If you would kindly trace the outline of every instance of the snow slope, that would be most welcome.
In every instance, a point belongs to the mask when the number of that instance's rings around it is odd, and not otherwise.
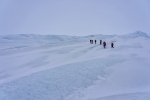
[[[113,35],[95,35],[80,37],[74,36],[58,36],[52,35],[48,36],[36,35],[27,35],[23,34],[19,35],[1,36],[0,40],[0,100],[150,100],[150,72],[149,74],[150,66],[150,58],[149,56],[150,52],[150,48],[148,45],[150,42],[150,38],[147,34],[143,32],[138,31],[136,32],[121,36]],[[99,43],[99,39],[106,41],[107,45],[105,50]],[[90,44],[89,41],[91,39],[97,39],[97,44]],[[110,48],[110,42],[114,42],[116,48]]]

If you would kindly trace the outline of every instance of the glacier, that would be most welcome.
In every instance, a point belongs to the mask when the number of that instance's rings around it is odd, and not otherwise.
[[[150,100],[150,72],[149,74],[150,67],[150,58],[149,56],[150,52],[150,48],[148,45],[150,41],[149,35],[140,31],[124,35],[103,35],[103,34],[84,36],[77,36],[55,35],[38,35],[30,34],[8,35],[0,36],[0,100]],[[100,38],[107,43],[106,50],[99,43]],[[97,40],[97,44],[90,44],[90,39]],[[109,47],[112,41],[114,44],[114,48]]]

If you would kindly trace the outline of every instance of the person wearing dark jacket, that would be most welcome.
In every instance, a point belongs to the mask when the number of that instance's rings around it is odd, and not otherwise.
[[[111,44],[111,48],[114,48],[114,43],[112,42]]]
[[[100,40],[100,46],[102,44],[102,40]]]
[[[95,43],[96,45],[96,41],[95,39]]]

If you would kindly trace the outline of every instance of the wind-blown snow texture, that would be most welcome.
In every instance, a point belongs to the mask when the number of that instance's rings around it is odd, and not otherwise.
[[[149,100],[150,98],[150,62],[150,58],[149,56],[150,52],[150,48],[148,45],[150,42],[150,36],[143,32],[138,31],[130,34],[120,36],[114,35],[95,35],[79,37],[75,36],[67,36],[49,35],[45,36],[39,35],[27,35],[23,34],[19,35],[9,35],[0,37],[0,100]],[[99,43],[100,38],[107,43],[106,50]],[[89,41],[91,39],[97,39],[97,44],[90,44]],[[109,47],[111,42],[114,42],[114,48]]]

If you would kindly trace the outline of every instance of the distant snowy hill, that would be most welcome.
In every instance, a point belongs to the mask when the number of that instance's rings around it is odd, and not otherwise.
[[[18,35],[12,35],[0,36],[0,42],[1,44],[6,43],[24,43],[29,44],[36,43],[40,44],[45,43],[51,43],[66,42],[82,42],[89,41],[89,39],[101,39],[105,40],[103,39],[108,39],[116,37],[119,37],[116,35],[103,35],[101,34],[97,35],[81,36],[74,36],[58,35],[42,35],[26,34],[20,34]],[[150,36],[147,34],[143,32],[139,31],[136,32],[132,33],[131,33],[124,35],[118,36],[121,37],[126,38],[130,38],[143,37],[150,38]]]
[[[14,41],[19,42],[34,43],[41,43],[39,44],[46,43],[54,43],[66,41],[70,41],[68,40],[75,41],[76,39],[76,37],[66,36],[52,35],[38,35],[30,34],[28,35],[24,34],[21,34],[17,35],[9,35],[3,36],[0,38],[2,43],[3,41],[6,42],[16,42]]]
[[[90,40],[91,39],[105,39],[114,37],[114,35],[98,35],[82,36],[74,36],[58,35],[42,35],[26,34],[21,34],[17,35],[12,35],[0,36],[0,44],[1,48],[0,50],[5,49],[5,50],[8,49],[19,48],[23,48],[31,46],[49,45],[56,44],[63,44],[70,43],[68,44],[79,42],[86,42]]]
[[[147,44],[150,44],[150,36],[144,32],[138,31],[133,33],[122,35],[106,35],[98,34],[100,35],[78,36],[54,35],[38,35],[28,34],[10,35],[0,36],[0,100],[150,100],[150,62],[150,46]],[[103,46],[98,43],[101,38],[103,42],[106,41],[106,47],[104,50]],[[97,40],[97,44],[90,44],[90,39]],[[114,48],[110,47],[112,41],[114,44]]]
[[[35,35],[31,34],[27,35],[23,34],[18,34],[20,35],[11,35],[1,36],[0,39],[1,43],[7,43],[12,42],[16,43],[14,42],[20,43],[18,42],[24,43],[22,42],[27,43],[40,43],[38,44],[47,43],[51,43],[66,42],[81,42],[85,41],[84,42],[90,39],[96,39],[103,38],[101,39],[110,38],[114,37],[114,35],[98,35],[82,36],[73,36],[57,35]]]
[[[139,37],[150,38],[150,36],[144,32],[139,31],[135,31],[137,32],[126,34],[127,35],[123,35],[120,37],[128,39],[135,38]]]

